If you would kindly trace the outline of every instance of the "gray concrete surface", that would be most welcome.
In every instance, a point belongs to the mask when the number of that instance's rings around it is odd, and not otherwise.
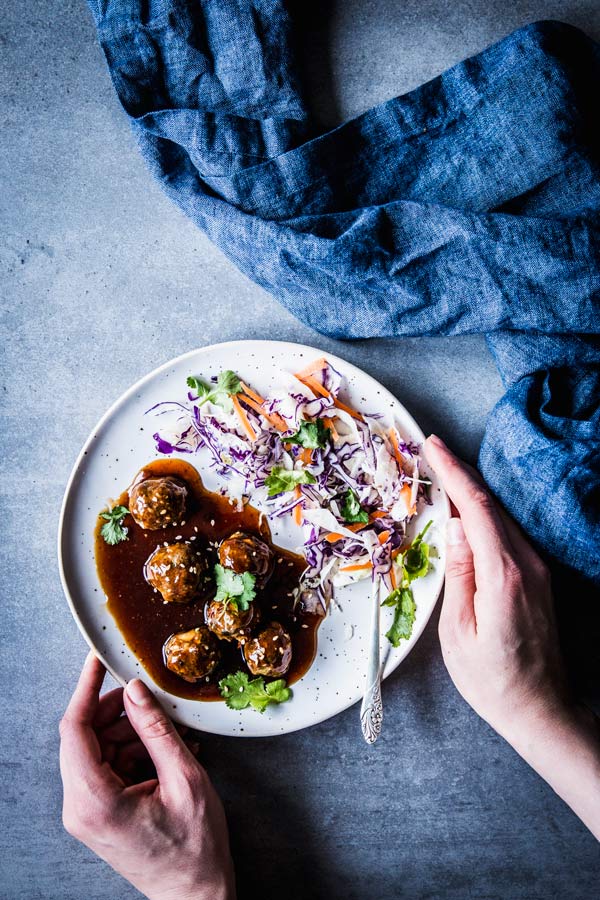
[[[55,559],[56,526],[63,489],[79,447],[105,408],[133,381],[172,356],[209,342],[242,337],[278,338],[310,342],[351,359],[390,386],[427,429],[436,429],[467,457],[474,459],[488,412],[502,390],[481,338],[339,343],[322,338],[293,320],[273,299],[240,275],[162,194],[143,166],[110,83],[86,6],[74,0],[42,0],[34,5],[5,0],[0,11],[0,256],[2,307],[2,368],[0,604],[2,611],[2,760],[0,897],[4,900],[103,900],[140,896],[61,829],[57,726],[86,652],[62,595]],[[598,894],[598,845],[561,802],[458,697],[441,663],[433,620],[415,651],[385,685],[386,724],[381,742],[369,750],[360,737],[356,708],[310,730],[273,740],[239,741],[203,735],[201,755],[222,794],[229,816],[242,897],[455,900],[589,900]],[[312,101],[322,123],[330,125],[420,83],[524,23],[543,17],[567,20],[600,38],[600,8],[595,0],[461,0],[347,1],[316,8],[303,30],[304,54]]]

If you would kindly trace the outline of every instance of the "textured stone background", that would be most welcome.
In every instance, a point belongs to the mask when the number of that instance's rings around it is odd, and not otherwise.
[[[398,395],[426,430],[435,429],[465,456],[474,459],[487,415],[502,389],[481,338],[375,341],[344,344],[324,339],[296,322],[269,296],[238,273],[164,197],[145,170],[111,86],[85,4],[71,0],[40,0],[35,4],[4,0],[0,14],[0,260],[2,304],[1,481],[3,539],[0,546],[3,735],[0,748],[2,763],[0,897],[4,900],[104,900],[140,896],[61,830],[61,792],[57,762],[57,725],[85,655],[85,647],[63,599],[56,566],[56,526],[63,489],[78,449],[100,415],[128,385],[159,364],[197,345],[246,336],[311,342],[363,366]],[[562,803],[459,698],[442,667],[433,620],[416,649],[385,686],[386,727],[380,742],[371,750],[361,741],[356,708],[310,730],[269,741],[202,736],[202,757],[221,792],[228,812],[243,897],[342,898],[482,900],[587,900],[598,893],[598,845]],[[596,0],[403,0],[349,1],[317,5],[303,28],[305,61],[315,112],[329,126],[413,87],[527,22],[552,17],[574,23],[600,39],[600,8]]]

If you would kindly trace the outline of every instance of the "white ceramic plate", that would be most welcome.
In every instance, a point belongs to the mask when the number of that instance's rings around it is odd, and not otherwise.
[[[160,401],[185,399],[187,375],[208,377],[230,367],[263,395],[277,384],[280,371],[296,372],[324,352],[304,345],[270,341],[237,341],[205,347],[168,362],[135,384],[108,410],[86,442],[73,469],[65,493],[59,526],[58,553],[63,587],[75,619],[86,640],[121,685],[137,675],[145,679],[175,720],[188,726],[217,734],[237,736],[269,736],[294,731],[327,719],[362,699],[367,662],[371,605],[370,579],[337,590],[336,598],[342,610],[333,607],[319,629],[317,658],[305,676],[293,686],[293,700],[279,706],[270,706],[262,715],[251,709],[235,712],[219,702],[201,702],[172,696],[155,685],[125,643],[108,609],[97,576],[94,555],[94,531],[98,513],[106,506],[108,498],[119,496],[142,466],[158,456],[152,436],[159,422],[144,412]],[[432,472],[431,506],[421,506],[410,530],[415,535],[430,518],[433,522],[428,538],[439,552],[432,571],[413,585],[417,611],[412,637],[395,650],[383,636],[391,621],[392,611],[383,607],[381,649],[385,677],[391,673],[415,645],[431,614],[443,584],[444,562],[443,528],[448,517],[448,501]],[[327,354],[327,358],[346,377],[345,397],[355,408],[391,415],[404,438],[420,444],[424,438],[420,429],[399,401],[370,376],[340,358]],[[287,518],[270,522],[274,542],[293,550],[301,543],[299,529]],[[220,485],[215,474],[207,468],[207,458],[200,454],[184,457],[198,469],[207,488],[214,491]]]

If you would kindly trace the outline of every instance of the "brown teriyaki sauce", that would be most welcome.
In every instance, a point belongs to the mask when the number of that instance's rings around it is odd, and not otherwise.
[[[289,685],[300,679],[310,667],[316,654],[318,629],[323,617],[305,611],[300,603],[294,608],[293,593],[306,566],[305,558],[273,545],[267,519],[248,503],[239,512],[223,495],[205,490],[199,473],[193,466],[181,459],[159,459],[146,464],[135,478],[135,482],[150,477],[173,476],[185,482],[189,492],[184,524],[171,525],[158,530],[142,530],[129,514],[122,523],[128,528],[128,539],[113,546],[106,544],[99,531],[104,521],[99,517],[95,535],[95,552],[98,575],[110,611],[127,644],[156,684],[173,695],[204,701],[222,700],[217,683],[227,674],[241,670],[251,675],[236,642],[219,641],[222,657],[218,666],[208,678],[195,683],[188,683],[166,667],[163,654],[163,646],[172,633],[186,631],[205,623],[204,608],[214,598],[215,588],[212,574],[217,558],[217,544],[237,530],[258,536],[270,546],[274,555],[273,573],[264,588],[258,589],[254,603],[260,604],[262,626],[272,621],[279,621],[291,636],[293,651],[291,665],[284,677]],[[207,556],[209,576],[201,582],[197,598],[186,604],[167,602],[146,582],[143,572],[145,562],[160,544],[192,539],[191,545]],[[129,495],[125,490],[116,502],[128,507]]]

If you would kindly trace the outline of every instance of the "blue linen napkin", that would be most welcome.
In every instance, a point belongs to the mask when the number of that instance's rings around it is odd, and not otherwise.
[[[244,273],[271,292],[307,325],[338,338],[484,332],[508,390],[489,417],[479,465],[492,490],[540,547],[574,573],[600,584],[600,341],[598,335],[600,284],[600,175],[597,118],[600,77],[600,48],[580,31],[555,21],[531,24],[407,94],[383,104],[325,134],[320,134],[306,111],[297,74],[292,23],[282,0],[89,0],[114,84],[146,161],[166,192]]]

